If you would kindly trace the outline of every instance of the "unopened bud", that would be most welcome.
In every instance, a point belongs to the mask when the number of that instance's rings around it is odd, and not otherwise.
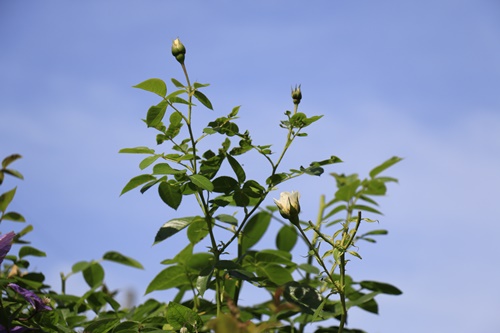
[[[293,192],[284,192],[280,193],[280,199],[273,199],[278,208],[280,213],[284,218],[290,220],[293,224],[298,223],[298,216],[300,212],[300,207],[299,200],[300,194],[297,192],[291,191]]]
[[[183,64],[184,62],[186,51],[185,46],[180,42],[179,38],[177,38],[173,41],[172,46],[172,55],[176,58],[179,63]]]
[[[295,86],[295,89],[292,89],[292,93],[291,93],[293,101],[294,104],[297,105],[300,103],[302,96],[301,92],[300,85],[299,86]]]

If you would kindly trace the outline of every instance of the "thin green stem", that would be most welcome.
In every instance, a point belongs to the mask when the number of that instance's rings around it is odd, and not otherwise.
[[[325,195],[320,195],[320,203],[316,223],[314,226],[314,230],[315,232],[312,239],[311,244],[312,248],[316,248],[316,244],[318,240],[320,229],[321,224],[323,220],[324,212],[326,207],[325,202]],[[308,323],[308,316],[305,316],[304,320],[300,323],[299,330],[300,333],[303,333],[305,328]],[[305,276],[305,283],[309,284],[310,278],[310,274],[308,271]],[[307,264],[311,265],[313,260],[313,256],[309,255],[307,259]]]
[[[345,252],[343,252],[340,257],[340,288],[339,292],[340,296],[340,300],[342,308],[342,312],[340,321],[339,326],[338,333],[342,333],[346,322],[347,320],[347,308],[346,304],[345,287]]]
[[[298,217],[296,217],[296,221],[291,221],[293,225],[297,227],[303,238],[306,242],[310,249],[311,250],[312,250],[317,261],[323,269],[327,275],[333,285],[334,281],[333,277],[330,273],[324,262],[321,258],[318,251],[317,250],[309,240],[307,236],[302,228],[298,219]]]
[[[185,119],[188,130],[192,148],[193,157],[191,161],[192,170],[193,174],[197,174],[198,170],[197,165],[197,155],[196,146],[197,142],[193,134],[192,121],[192,98],[194,93],[194,89],[191,85],[188,73],[185,64],[181,64],[187,83],[188,105],[188,115]],[[208,203],[203,194],[203,191],[199,191],[196,195],[199,204],[202,209],[209,232],[212,250],[214,257],[216,266],[220,259],[220,252],[217,247],[217,242],[213,230],[212,217],[209,210]],[[215,279],[216,291],[217,317],[220,313],[221,309],[221,295],[219,271],[215,268]]]
[[[357,219],[356,224],[353,230],[352,235],[349,235],[348,230],[348,225],[345,226],[342,241],[343,246],[343,250],[340,259],[340,288],[339,292],[342,309],[342,313],[338,331],[338,333],[342,333],[345,325],[347,321],[347,310],[345,290],[346,262],[345,257],[345,253],[349,247],[352,243],[355,237],[361,222],[361,212],[359,210]],[[351,213],[348,213],[350,218]],[[346,223],[348,223],[348,219]]]
[[[66,294],[66,278],[62,272],[60,273],[61,281],[61,292],[63,295]]]
[[[282,152],[277,161],[273,166],[273,174],[275,173],[284,156],[286,152],[287,151],[296,135],[292,135],[293,131],[290,124],[290,128],[289,127],[288,132],[286,142]],[[296,114],[298,110],[298,104],[294,104],[294,110],[293,114]]]
[[[193,92],[193,88],[191,86],[188,74],[186,67],[184,63],[181,64],[186,80],[188,89],[188,97],[189,101],[188,108],[188,125],[190,125],[191,121],[192,105],[191,101]]]

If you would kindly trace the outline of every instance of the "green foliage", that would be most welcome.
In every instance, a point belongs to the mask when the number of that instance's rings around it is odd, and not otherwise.
[[[401,291],[391,284],[369,280],[355,281],[346,271],[349,260],[362,259],[358,239],[375,244],[377,236],[388,235],[387,230],[377,228],[358,235],[360,224],[376,222],[370,217],[383,215],[376,200],[387,193],[388,184],[398,180],[381,174],[400,161],[400,157],[392,157],[371,170],[367,178],[360,178],[358,174],[329,173],[336,185],[331,198],[320,197],[319,213],[315,221],[299,220],[300,206],[296,195],[296,202],[278,202],[282,206],[293,207],[293,214],[279,214],[276,206],[264,206],[271,193],[291,179],[306,175],[318,177],[325,174],[325,167],[342,162],[337,156],[331,156],[286,170],[281,163],[296,139],[307,136],[305,129],[322,119],[321,115],[308,115],[298,110],[303,95],[298,85],[292,91],[293,111],[286,111],[279,125],[284,131],[285,140],[282,147],[254,143],[248,130],[243,131],[237,123],[240,106],[236,106],[225,116],[216,116],[197,134],[192,124],[196,113],[216,109],[204,91],[209,85],[190,81],[185,61],[186,48],[176,38],[172,51],[184,74],[183,81],[172,78],[173,89],[169,90],[165,81],[158,78],[145,80],[133,87],[153,94],[156,99],[146,112],[143,121],[148,128],[155,131],[155,149],[142,146],[120,149],[120,153],[147,155],[139,163],[140,174],[126,183],[120,196],[137,188],[141,194],[157,186],[158,196],[175,214],[182,204],[195,203],[190,216],[174,216],[159,228],[153,243],[169,242],[175,235],[175,244],[182,244],[182,235],[186,234],[184,247],[161,262],[165,267],[146,285],[145,294],[172,289],[177,294],[167,303],[152,299],[127,309],[117,302],[116,295],[105,283],[107,261],[143,270],[141,263],[116,251],[108,251],[100,259],[76,262],[67,274],[61,273],[61,292],[55,291],[45,284],[45,275],[29,271],[29,256],[44,257],[46,253],[31,246],[24,238],[33,228],[29,225],[14,236],[12,241],[23,245],[16,254],[8,253],[11,245],[5,235],[0,253],[5,256],[3,268],[0,272],[0,284],[4,291],[0,305],[0,332],[12,330],[18,326],[48,332],[199,332],[298,332],[311,331],[308,325],[334,319],[339,321],[338,326],[320,327],[314,332],[365,332],[345,327],[348,310],[355,307],[374,314],[378,313],[377,295],[401,295]],[[17,191],[16,186],[0,195],[0,221],[25,222],[23,215],[7,210]],[[244,284],[249,293],[261,287],[270,297],[257,304],[244,306],[238,305]],[[41,310],[9,288],[8,283],[15,283],[36,297],[47,297],[43,304],[51,308]],[[66,283],[71,276],[80,274],[89,289],[80,296],[67,294]],[[21,155],[11,155],[3,160],[0,172],[0,185],[7,174],[22,179],[22,175],[9,167]],[[249,169],[269,172],[260,179],[249,179]],[[300,241],[307,246],[307,253],[291,253]],[[210,136],[214,148],[203,151],[199,150]],[[251,165],[242,162],[248,153],[253,153]],[[281,224],[280,228],[270,228],[274,224]]]

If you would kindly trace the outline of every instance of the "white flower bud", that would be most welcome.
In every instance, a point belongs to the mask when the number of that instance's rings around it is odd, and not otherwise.
[[[280,193],[280,200],[274,199],[274,201],[278,208],[282,217],[283,217],[289,220],[293,223],[298,223],[298,215],[300,212],[300,206],[299,202],[300,194],[301,193],[292,191],[293,192],[284,192]]]

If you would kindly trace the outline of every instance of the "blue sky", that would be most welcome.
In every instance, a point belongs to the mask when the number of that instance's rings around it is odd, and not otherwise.
[[[349,273],[358,280],[369,279],[393,283],[405,292],[401,297],[380,297],[380,317],[355,311],[350,322],[371,332],[496,332],[499,326],[500,293],[493,282],[499,280],[497,235],[500,231],[498,212],[500,179],[498,172],[500,165],[500,38],[499,3],[495,1],[317,1],[308,5],[299,1],[208,2],[140,1],[33,2],[0,0],[0,157],[19,152],[24,158],[14,166],[25,175],[25,182],[7,181],[3,191],[18,184],[18,194],[11,208],[20,211],[36,229],[30,236],[33,245],[46,251],[49,257],[34,261],[33,267],[43,271],[57,289],[59,272],[68,272],[75,261],[96,259],[114,249],[141,261],[147,269],[139,272],[107,263],[107,280],[112,287],[131,288],[142,295],[148,282],[161,270],[160,260],[170,257],[180,247],[182,237],[151,247],[155,233],[164,222],[183,213],[170,211],[153,192],[144,195],[134,192],[118,197],[127,180],[140,173],[138,157],[116,153],[123,147],[154,146],[154,131],[148,131],[140,120],[150,105],[157,103],[155,96],[130,87],[148,78],[183,78],[180,68],[170,55],[171,41],[179,36],[187,48],[187,65],[192,79],[212,84],[204,91],[211,99],[216,111],[199,110],[199,129],[216,116],[227,114],[233,106],[241,105],[240,127],[249,129],[255,142],[279,146],[285,138],[278,125],[284,111],[291,108],[290,87],[301,83],[303,92],[302,112],[324,115],[292,149],[283,164],[287,169],[335,154],[346,162],[329,168],[326,172],[358,172],[364,176],[372,167],[395,154],[406,159],[387,173],[400,179],[400,184],[389,187],[389,196],[381,201],[380,226],[390,231],[377,245],[361,245],[362,262],[353,261]],[[332,195],[334,181],[327,173],[320,178],[302,178],[279,189],[302,191],[303,220],[315,218],[319,194]],[[22,226],[4,223],[1,231],[18,230]],[[69,286],[78,291],[80,281],[76,278]],[[168,299],[167,293],[154,293],[153,297]]]

